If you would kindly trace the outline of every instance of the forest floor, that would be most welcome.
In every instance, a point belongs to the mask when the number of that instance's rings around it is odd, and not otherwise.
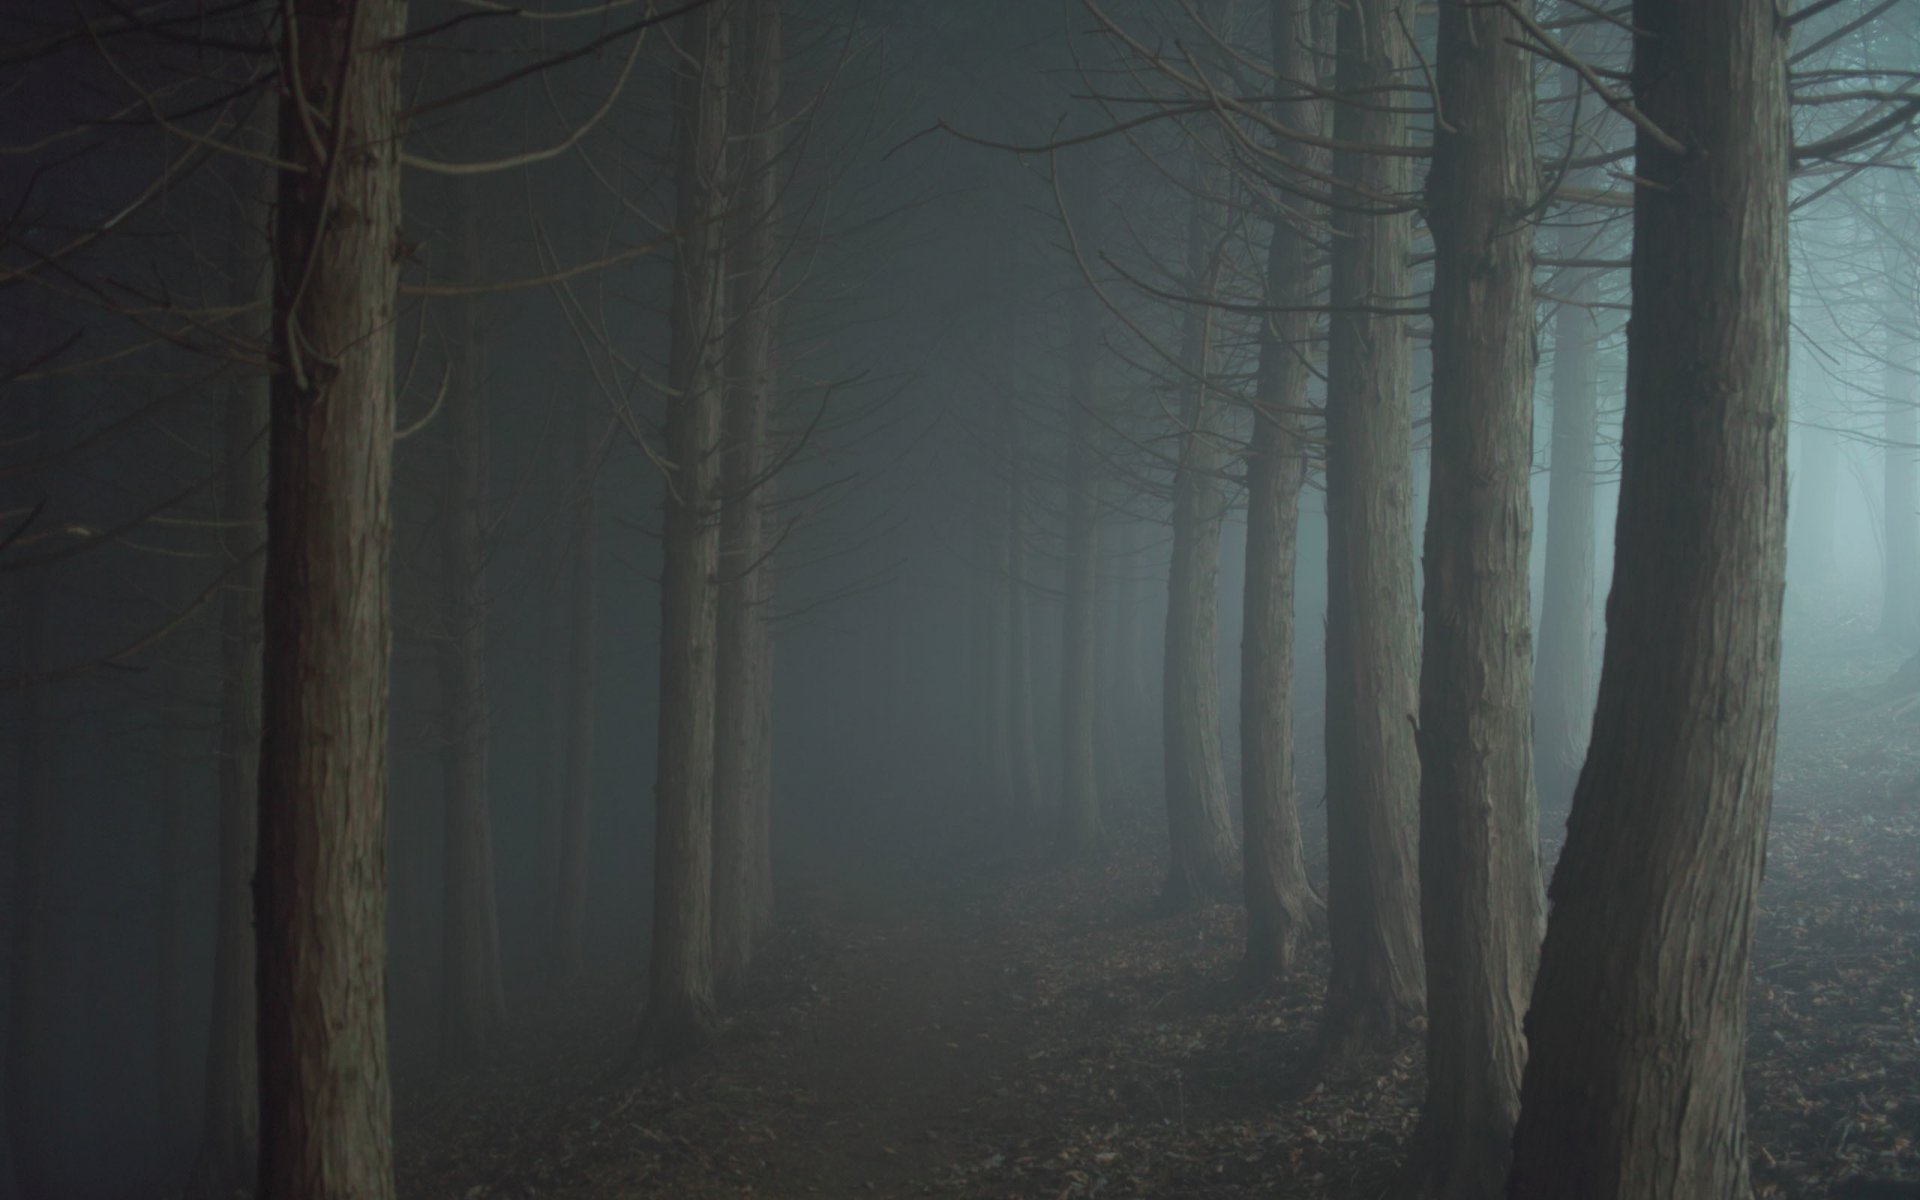
[[[786,921],[712,1047],[676,1069],[609,1084],[605,1073],[631,1028],[630,989],[584,1002],[569,1020],[520,1029],[489,1070],[401,1090],[398,1145],[403,1196],[425,1200],[762,1196],[1153,1197],[1378,1197],[1413,1124],[1422,1079],[1418,1045],[1330,1076],[1307,1070],[1325,963],[1317,952],[1298,980],[1268,996],[1248,997],[1231,986],[1241,935],[1234,906],[1162,918],[1150,905],[1159,880],[1159,826],[1144,810],[1122,820],[1110,853],[1097,866],[1049,867],[1035,859],[927,849],[876,856],[890,867],[854,875],[825,863],[783,893]],[[1821,1197],[1851,1174],[1920,1179],[1920,719],[1913,705],[1871,691],[1891,664],[1858,637],[1825,662],[1822,685],[1789,693],[1751,994],[1748,1083],[1756,1185],[1761,1197]]]

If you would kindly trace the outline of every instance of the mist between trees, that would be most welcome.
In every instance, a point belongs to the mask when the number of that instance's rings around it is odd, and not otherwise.
[[[1911,935],[1920,847],[1920,285],[1920,9],[1897,0],[1437,0],[715,0],[500,4],[487,0],[75,1],[0,14],[0,588],[6,1157],[0,1197],[923,1195],[1633,1198],[1920,1196],[1920,962]]]

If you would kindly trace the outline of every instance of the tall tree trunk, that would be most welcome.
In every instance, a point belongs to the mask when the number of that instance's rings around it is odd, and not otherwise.
[[[1223,464],[1221,401],[1213,393],[1215,310],[1201,304],[1188,305],[1181,334],[1181,425],[1173,483],[1172,548],[1165,627],[1162,724],[1170,856],[1160,903],[1174,911],[1228,895],[1236,851],[1221,746],[1217,658],[1218,556],[1225,506],[1219,474]],[[1225,181],[1216,159],[1219,149],[1202,141],[1219,136],[1214,128],[1205,125],[1189,131],[1189,183],[1193,193],[1188,220],[1186,259],[1187,286],[1195,297],[1211,296],[1221,270],[1218,221]],[[1229,0],[1210,0],[1199,13],[1213,29],[1224,28],[1231,9]]]
[[[218,763],[219,842],[213,998],[208,1044],[202,1139],[190,1186],[190,1194],[210,1200],[251,1193],[256,1181],[259,1123],[253,876],[257,853],[261,663],[261,576],[264,558],[259,555],[266,501],[267,378],[261,376],[236,379],[224,399],[219,549],[225,564],[245,563],[238,578],[222,592],[220,611],[221,679]],[[250,293],[269,281],[257,264],[237,264],[236,279]],[[236,223],[236,243],[263,213],[255,208]]]
[[[294,0],[286,17],[281,59],[292,97],[280,113],[279,186],[275,235],[274,341],[280,370],[273,380],[264,608],[263,700],[256,891],[261,1105],[260,1189],[263,1196],[380,1200],[393,1195],[385,998],[385,805],[390,643],[389,560],[394,403],[392,338],[400,246],[400,38],[407,22],[403,0],[365,0],[349,8],[330,0]]]
[[[1531,656],[1529,586],[1534,340],[1532,204],[1536,191],[1531,54],[1509,12],[1469,0],[1441,0],[1436,65],[1437,105],[1447,116],[1437,132],[1427,187],[1427,221],[1434,240],[1432,436],[1420,688],[1420,875],[1427,1000],[1427,1091],[1406,1171],[1409,1195],[1477,1200],[1497,1195],[1506,1178],[1525,1050],[1522,1023],[1536,961],[1543,917],[1531,748]]]
[[[564,656],[565,699],[563,703],[560,784],[558,803],[552,937],[556,984],[563,988],[578,985],[586,970],[585,936],[587,913],[596,681],[597,566],[596,483],[607,419],[590,400],[580,399],[572,405],[569,460],[574,474],[564,490],[567,513]]]
[[[1570,798],[1586,751],[1592,716],[1591,658],[1594,581],[1594,462],[1598,434],[1595,386],[1597,327],[1593,310],[1581,304],[1594,292],[1590,275],[1581,274],[1566,289],[1568,302],[1558,306],[1554,318],[1554,359],[1551,386],[1552,411],[1545,562],[1538,651],[1536,655],[1533,728],[1535,777],[1542,806],[1558,811]],[[1561,234],[1562,253],[1578,253],[1584,245],[1570,233]]]
[[[1403,318],[1376,310],[1406,303],[1410,217],[1378,208],[1408,190],[1407,159],[1346,150],[1332,156],[1340,205],[1334,211],[1327,414],[1328,582],[1325,726],[1329,863],[1328,912],[1331,965],[1323,1039],[1329,1054],[1381,1043],[1398,1034],[1422,1010],[1423,992],[1415,839],[1419,766],[1411,722],[1416,702],[1416,619],[1412,574],[1408,333]],[[1415,20],[1408,0],[1356,0],[1337,14],[1335,94],[1356,99],[1402,82],[1409,65],[1408,30]],[[1350,146],[1406,144],[1407,118],[1384,107],[1353,99],[1335,102],[1334,137]]]
[[[1266,277],[1266,302],[1272,310],[1262,324],[1253,444],[1247,467],[1247,513],[1240,713],[1241,728],[1244,890],[1248,924],[1240,975],[1250,985],[1261,986],[1288,976],[1313,924],[1325,911],[1307,879],[1294,781],[1296,748],[1293,725],[1295,594],[1300,497],[1306,474],[1306,447],[1299,424],[1308,402],[1311,343],[1314,330],[1311,212],[1277,215],[1272,222]],[[1276,78],[1314,85],[1315,20],[1305,0],[1273,0],[1271,7],[1272,70]],[[1276,106],[1275,119],[1317,136],[1325,119],[1323,103],[1296,100]],[[1292,166],[1323,173],[1325,156],[1289,139],[1276,149]]]
[[[506,1018],[494,884],[488,775],[490,723],[486,668],[488,605],[483,523],[487,507],[483,338],[476,301],[464,297],[450,302],[447,324],[451,370],[440,422],[446,469],[441,534],[442,633],[437,654],[445,743],[442,753],[444,838],[440,1031],[442,1054],[453,1063],[471,1061],[497,1036]],[[464,179],[452,189],[455,211],[456,275],[471,278],[479,261],[473,187]]]
[[[666,483],[661,592],[661,653],[655,825],[654,912],[647,1001],[635,1057],[644,1062],[681,1056],[706,1042],[713,1021],[714,975],[712,948],[712,810],[714,755],[716,603],[719,539],[716,509],[717,455],[724,370],[725,273],[717,220],[727,204],[726,153],[730,29],[724,5],[700,9],[685,17],[675,79],[675,140],[678,195],[671,310],[672,340],[666,416],[666,447],[671,467]]]
[[[57,1196],[49,1145],[57,1126],[47,1100],[58,1076],[51,1027],[56,1012],[51,993],[54,947],[50,895],[55,857],[53,774],[62,722],[52,713],[48,685],[31,681],[19,691],[10,797],[14,860],[8,918],[8,996],[4,1072],[6,1133],[14,1184],[23,1200]],[[19,655],[15,668],[28,679],[45,671],[50,577],[43,568],[11,590],[14,602],[5,609]]]
[[[716,981],[723,986],[736,981],[749,965],[759,938],[771,923],[770,861],[759,848],[770,843],[771,633],[767,618],[771,591],[764,518],[772,487],[761,477],[768,467],[768,432],[773,396],[774,268],[778,189],[772,158],[779,105],[781,18],[778,0],[747,0],[737,15],[733,142],[741,156],[728,248],[734,296],[729,331],[729,383],[722,422],[720,559],[714,786],[714,888],[713,939]]]
[[[1027,821],[1039,821],[1041,792],[1034,729],[1031,610],[1029,601],[1028,492],[1028,467],[1024,423],[1017,398],[1010,393],[1002,397],[1003,434],[1009,476],[1006,496],[1007,586],[1007,718],[1013,798],[1017,812]]]
[[[1008,634],[1010,595],[1008,502],[1005,481],[992,476],[992,463],[983,467],[986,495],[982,498],[979,526],[986,572],[979,600],[979,622],[975,631],[979,694],[977,712],[987,801],[1004,816],[1010,817],[1019,812],[1015,798],[1009,693]]]
[[[1066,439],[1065,520],[1061,646],[1060,712],[1062,772],[1059,837],[1060,851],[1071,858],[1088,852],[1102,837],[1097,753],[1096,615],[1098,610],[1099,535],[1093,458],[1096,342],[1099,334],[1098,299],[1090,287],[1078,286],[1070,299],[1065,428]],[[1097,214],[1103,179],[1096,157],[1088,156],[1085,176],[1075,189],[1077,238],[1097,240]]]
[[[1920,637],[1920,512],[1916,512],[1916,444],[1920,421],[1916,421],[1915,366],[1916,336],[1907,317],[1894,311],[1897,299],[1888,299],[1883,387],[1884,395],[1884,541],[1883,602],[1880,635],[1907,646]]]
[[[1786,489],[1788,301],[1788,31],[1773,0],[1635,0],[1634,102],[1648,121],[1686,149],[1677,154],[1644,128],[1638,133],[1627,382],[1615,571],[1592,747],[1576,791],[1528,1022],[1529,1046],[1509,1194],[1517,1200],[1688,1200],[1749,1195],[1742,1068],[1750,946],[1767,829],[1778,699]]]
[[[257,1181],[259,1114],[253,876],[258,850],[258,775],[261,728],[261,596],[267,479],[268,376],[239,373],[229,384],[222,399],[218,550],[223,568],[240,567],[238,576],[222,591],[218,616],[220,644],[220,721],[217,736],[218,851],[214,967],[201,1140],[187,1191],[202,1200],[226,1200],[251,1193]],[[238,169],[230,213],[229,285],[236,300],[257,302],[261,313],[271,310],[273,281],[269,266],[270,176],[252,163]],[[264,103],[245,128],[249,141],[270,139],[274,108]],[[263,344],[272,334],[264,315],[238,332]]]

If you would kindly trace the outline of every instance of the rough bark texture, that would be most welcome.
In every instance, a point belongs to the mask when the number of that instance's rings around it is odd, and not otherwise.
[[[1417,691],[1416,607],[1412,579],[1408,336],[1404,318],[1376,311],[1406,304],[1410,223],[1408,214],[1365,211],[1408,190],[1407,159],[1344,151],[1332,156],[1342,206],[1334,212],[1327,415],[1328,614],[1327,618],[1325,736],[1328,791],[1328,914],[1331,966],[1323,1040],[1333,1055],[1392,1038],[1422,1011],[1423,983],[1415,852],[1418,763],[1412,725]],[[1338,13],[1335,92],[1351,98],[1404,82],[1413,12],[1407,0],[1356,0]],[[1350,145],[1404,145],[1407,139],[1406,116],[1354,103],[1335,103],[1335,138]]]
[[[444,844],[440,1002],[441,1052],[451,1062],[471,1061],[498,1034],[506,1018],[494,884],[488,770],[490,728],[486,664],[488,605],[483,524],[487,507],[483,339],[475,300],[462,298],[450,301],[446,325],[450,371],[438,424],[445,469],[441,529],[441,635],[436,646],[444,742],[442,753]],[[480,274],[472,185],[464,180],[451,190],[455,211],[455,277],[471,278]]]
[[[219,846],[212,1014],[209,1034],[202,1138],[189,1192],[210,1199],[250,1193],[256,1181],[259,1116],[252,879],[257,851],[258,752],[260,733],[260,589],[263,558],[256,557],[222,593],[220,613],[221,681],[218,759]],[[264,376],[236,381],[225,398],[220,502],[222,565],[244,561],[259,550],[266,499],[266,461],[267,381]]]
[[[1907,314],[1894,311],[1899,300],[1889,302],[1883,381],[1885,411],[1884,434],[1887,444],[1883,452],[1884,522],[1883,606],[1879,634],[1904,646],[1920,638],[1920,512],[1916,512],[1916,441],[1920,439],[1920,420],[1916,419],[1914,379],[1916,338]]]
[[[1558,811],[1569,801],[1585,755],[1591,726],[1593,696],[1591,674],[1594,595],[1595,450],[1598,438],[1595,381],[1597,325],[1592,309],[1577,304],[1592,292],[1590,276],[1578,276],[1566,288],[1570,302],[1559,306],[1553,319],[1554,357],[1551,383],[1552,414],[1544,575],[1534,691],[1534,768],[1542,807]],[[1562,233],[1562,252],[1577,255],[1583,247],[1570,233]]]
[[[385,805],[390,635],[388,570],[393,432],[392,337],[400,246],[400,50],[407,6],[397,0],[295,0],[288,10],[282,55],[292,98],[280,113],[280,171],[275,237],[274,338],[279,365],[272,387],[259,800],[259,860],[255,879],[261,1105],[260,1192],[270,1198],[381,1200],[393,1194],[385,1002]]]
[[[556,983],[564,988],[578,984],[586,970],[585,935],[587,918],[596,684],[596,639],[598,572],[595,495],[606,417],[588,400],[575,401],[571,441],[573,474],[565,490],[568,528],[566,540],[565,698],[563,704],[559,808],[556,835],[555,891],[552,930]]]
[[[636,1054],[639,1061],[662,1061],[696,1049],[710,1035],[714,1003],[712,936],[712,809],[716,667],[716,580],[718,568],[717,454],[724,372],[724,261],[716,220],[726,205],[727,92],[730,32],[724,5],[697,10],[682,21],[675,91],[677,205],[671,317],[672,339],[666,418],[666,447],[671,466],[666,482],[661,591],[662,615],[655,829],[654,911],[647,1000]]]
[[[1401,1193],[1445,1200],[1480,1200],[1497,1195],[1507,1175],[1525,1048],[1521,1024],[1535,968],[1543,916],[1531,752],[1531,654],[1529,589],[1534,341],[1531,206],[1535,191],[1531,56],[1507,10],[1466,0],[1441,0],[1436,65],[1437,97],[1447,121],[1437,132],[1427,188],[1427,219],[1435,247],[1431,474],[1425,542],[1420,710],[1420,876],[1427,997],[1427,1090]]]
[[[1065,513],[1060,701],[1061,748],[1060,851],[1070,857],[1084,854],[1101,840],[1102,830],[1097,753],[1096,615],[1098,608],[1099,537],[1094,472],[1095,364],[1099,331],[1098,298],[1089,287],[1077,287],[1070,300],[1065,425]],[[1077,238],[1096,239],[1097,211],[1102,179],[1097,160],[1091,156],[1075,188]]]
[[[780,12],[777,0],[748,0],[738,8],[732,117],[740,163],[727,251],[732,263],[733,299],[729,337],[729,381],[722,424],[720,560],[715,751],[713,935],[716,981],[723,986],[736,981],[750,964],[757,942],[771,924],[770,828],[771,704],[771,630],[767,620],[772,592],[764,520],[772,483],[761,478],[768,465],[768,429],[773,399],[774,260],[777,180],[771,160],[779,108]]]
[[[50,711],[49,688],[34,683],[20,689],[14,734],[14,777],[9,781],[14,863],[8,915],[8,994],[4,1071],[6,1134],[14,1185],[25,1200],[57,1195],[47,1148],[54,1126],[46,1104],[59,1072],[49,1031],[54,1012],[50,991],[53,944],[49,895],[55,858],[53,776],[60,722]],[[17,631],[18,662],[9,665],[28,678],[44,671],[50,579],[43,569],[16,590],[4,612]]]
[[[1173,480],[1172,546],[1165,627],[1162,713],[1166,799],[1170,839],[1169,869],[1160,900],[1168,909],[1181,909],[1228,895],[1236,852],[1221,745],[1217,654],[1218,554],[1225,506],[1219,474],[1225,457],[1221,440],[1222,402],[1213,392],[1215,309],[1190,304],[1181,331],[1178,457]],[[1190,131],[1189,185],[1193,192],[1187,230],[1186,273],[1191,294],[1211,295],[1220,270],[1217,222],[1224,185],[1215,147],[1200,143],[1219,134],[1205,124]],[[1223,28],[1231,7],[1222,0],[1214,0],[1199,12],[1212,28]]]
[[[1265,297],[1273,310],[1262,325],[1253,445],[1247,464],[1247,520],[1240,701],[1243,823],[1243,877],[1248,929],[1240,973],[1249,984],[1262,985],[1288,976],[1315,921],[1323,917],[1323,906],[1307,880],[1294,781],[1293,679],[1294,611],[1300,495],[1306,475],[1306,446],[1299,427],[1309,396],[1311,341],[1314,330],[1311,212],[1277,214],[1271,226]],[[1274,75],[1313,84],[1314,18],[1305,0],[1274,0],[1271,9]],[[1313,134],[1321,133],[1325,106],[1317,101],[1276,105],[1275,119]],[[1282,142],[1277,153],[1303,169],[1324,172],[1324,156],[1297,142]]]
[[[1750,1194],[1741,1069],[1754,906],[1764,857],[1777,711],[1784,551],[1788,319],[1786,29],[1772,0],[1636,0],[1635,102],[1648,119],[1687,149],[1680,155],[1639,133],[1627,382],[1615,570],[1594,734],[1551,890],[1552,910],[1528,1022],[1529,1051],[1509,1194],[1519,1200],[1716,1200]]]

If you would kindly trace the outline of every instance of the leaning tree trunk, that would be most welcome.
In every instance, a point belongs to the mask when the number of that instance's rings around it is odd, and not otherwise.
[[[1615,571],[1592,747],[1575,796],[1528,1022],[1529,1048],[1509,1193],[1516,1200],[1692,1200],[1749,1195],[1742,1070],[1748,963],[1766,838],[1777,713],[1786,487],[1788,300],[1788,31],[1773,0],[1635,0],[1634,102],[1653,128],[1638,132],[1631,311]]]
[[[1306,445],[1300,425],[1309,402],[1310,348],[1314,333],[1311,213],[1282,213],[1273,219],[1265,282],[1269,312],[1262,324],[1253,443],[1247,465],[1247,519],[1240,704],[1246,941],[1240,971],[1245,982],[1258,987],[1288,976],[1314,923],[1325,913],[1307,878],[1294,782],[1296,747],[1293,726],[1295,591],[1300,499],[1306,473]],[[1305,0],[1274,0],[1270,8],[1274,76],[1298,86],[1314,86],[1315,20]],[[1314,100],[1297,99],[1276,106],[1275,120],[1314,135],[1321,133],[1325,106]],[[1323,174],[1325,156],[1292,139],[1276,147],[1281,158],[1299,170]]]
[[[1328,918],[1331,961],[1323,1039],[1330,1054],[1386,1042],[1421,1013],[1423,990],[1415,838],[1419,764],[1413,738],[1417,667],[1416,608],[1412,580],[1408,337],[1404,318],[1391,312],[1409,292],[1410,217],[1381,208],[1408,191],[1407,159],[1344,148],[1333,155],[1339,205],[1334,210],[1327,413],[1328,580],[1325,731],[1328,797]],[[1401,83],[1409,66],[1408,36],[1414,17],[1408,0],[1358,0],[1338,10],[1334,136],[1347,147],[1405,145],[1406,116],[1357,99]]]
[[[671,467],[665,482],[653,927],[647,999],[634,1058],[644,1063],[679,1057],[706,1042],[714,1019],[712,935],[712,798],[714,755],[716,600],[719,542],[716,514],[716,460],[724,369],[724,243],[716,224],[727,203],[726,159],[729,22],[723,6],[709,6],[686,16],[675,84],[675,138],[678,194],[671,310],[672,339],[666,417],[666,448]]]
[[[1067,858],[1084,855],[1100,841],[1102,833],[1097,753],[1096,615],[1098,611],[1099,534],[1094,471],[1095,366],[1099,300],[1089,286],[1077,286],[1069,302],[1068,384],[1064,419],[1066,439],[1065,517],[1060,691],[1061,781],[1059,849]],[[1089,157],[1085,177],[1075,189],[1077,238],[1096,239],[1102,177],[1096,158]]]
[[[450,1062],[470,1062],[498,1035],[506,1016],[494,887],[488,776],[490,726],[486,668],[487,602],[483,522],[487,504],[482,338],[474,299],[452,300],[448,324],[450,371],[440,421],[445,467],[440,561],[443,629],[436,649],[445,743],[442,751],[444,842],[440,1024],[441,1052]],[[464,180],[452,190],[456,225],[456,274],[471,276],[478,259],[472,185]]]
[[[741,155],[735,214],[728,234],[734,293],[728,348],[730,377],[722,423],[720,560],[714,785],[714,890],[713,939],[716,981],[723,986],[738,980],[750,963],[759,937],[770,926],[772,903],[769,856],[761,848],[770,844],[771,697],[768,545],[763,521],[772,488],[762,477],[768,467],[768,431],[773,395],[774,263],[778,189],[772,157],[778,113],[781,21],[778,0],[748,0],[737,17],[740,47],[735,59],[734,143]]]
[[[1164,643],[1162,728],[1170,864],[1161,895],[1162,906],[1178,911],[1229,894],[1236,850],[1221,745],[1217,656],[1218,559],[1225,504],[1220,476],[1224,463],[1221,401],[1214,393],[1215,310],[1201,302],[1188,305],[1182,328],[1178,385],[1182,391],[1171,519],[1172,544]],[[1218,135],[1210,125],[1188,131],[1190,201],[1186,253],[1187,286],[1195,297],[1211,296],[1222,268],[1216,225],[1226,182],[1216,160],[1220,150],[1201,141]],[[1212,28],[1222,28],[1229,5],[1217,0],[1202,13]]]
[[[1535,773],[1541,805],[1557,811],[1570,799],[1586,750],[1592,715],[1591,657],[1594,589],[1595,449],[1598,436],[1595,385],[1597,326],[1593,310],[1584,303],[1594,291],[1590,275],[1582,273],[1570,286],[1554,317],[1554,360],[1551,387],[1552,412],[1545,561],[1538,648],[1535,659],[1533,736]],[[1578,253],[1583,244],[1563,231],[1561,251]]]
[[[275,233],[274,340],[279,371],[273,379],[269,477],[256,913],[261,1107],[260,1192],[272,1198],[379,1200],[393,1195],[385,999],[385,819],[390,641],[389,560],[394,403],[392,341],[400,246],[401,38],[407,13],[403,0],[367,0],[349,9],[327,0],[294,0],[287,13],[280,61],[292,87],[280,115],[280,171]]]
[[[1886,325],[1884,387],[1884,536],[1883,605],[1880,626],[1881,636],[1907,646],[1920,634],[1920,513],[1916,513],[1916,436],[1920,431],[1920,421],[1916,421],[1914,375],[1915,336],[1908,315],[1894,311],[1899,299],[1890,297]]]
[[[1509,11],[1468,0],[1441,0],[1436,64],[1437,104],[1447,115],[1436,135],[1426,194],[1434,249],[1430,485],[1424,556],[1425,580],[1418,744],[1420,760],[1420,876],[1427,997],[1427,1087],[1400,1194],[1444,1200],[1484,1200],[1499,1193],[1507,1174],[1524,1054],[1523,1016],[1535,968],[1542,918],[1531,744],[1530,546],[1534,329],[1530,208],[1537,189],[1533,143],[1532,58]]]

